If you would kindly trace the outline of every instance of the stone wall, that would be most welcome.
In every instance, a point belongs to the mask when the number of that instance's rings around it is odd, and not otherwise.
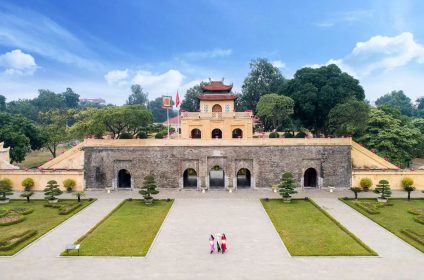
[[[404,177],[408,177],[414,180],[414,185],[417,190],[424,190],[424,170],[411,171],[409,170],[397,170],[399,171],[391,170],[354,170],[352,174],[352,179],[353,177],[352,184],[354,186],[359,186],[360,180],[363,178],[368,178],[372,180],[373,184],[372,189],[374,189],[375,185],[381,180],[387,180],[389,183],[392,189],[399,190],[403,189],[401,182]]]
[[[347,188],[351,186],[352,173],[351,160],[351,149],[350,142],[346,142],[346,145],[315,145],[311,144],[305,145],[258,145],[240,146],[234,145],[176,146],[156,145],[142,146],[116,145],[112,146],[102,145],[96,142],[95,145],[85,145],[84,152],[85,179],[87,188],[96,188],[117,187],[117,174],[122,168],[130,171],[132,187],[141,187],[144,176],[151,175],[155,176],[157,182],[160,187],[175,188],[182,187],[182,178],[185,168],[194,168],[198,175],[198,186],[209,186],[209,172],[216,164],[223,168],[225,176],[225,186],[231,185],[235,186],[237,173],[240,168],[247,168],[251,173],[252,187],[261,188],[269,187],[273,184],[277,183],[282,172],[287,171],[293,172],[299,184],[303,184],[303,175],[306,169],[313,168],[317,171],[319,188],[331,186],[342,188]]]

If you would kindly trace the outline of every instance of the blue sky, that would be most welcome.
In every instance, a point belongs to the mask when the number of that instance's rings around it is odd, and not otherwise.
[[[0,92],[10,100],[35,97],[40,88],[61,92],[70,87],[84,98],[102,97],[109,103],[121,104],[126,101],[131,83],[138,83],[149,92],[149,97],[154,98],[166,94],[184,93],[185,89],[203,80],[224,78],[229,83],[233,83],[236,91],[240,90],[244,78],[249,71],[249,60],[263,56],[278,66],[285,77],[291,78],[297,69],[306,66],[316,67],[330,63],[336,63],[344,70],[359,79],[366,92],[367,98],[372,101],[389,91],[402,89],[413,99],[424,94],[424,1],[336,1],[180,1],[174,0],[164,1],[110,0],[4,1],[0,3]]]

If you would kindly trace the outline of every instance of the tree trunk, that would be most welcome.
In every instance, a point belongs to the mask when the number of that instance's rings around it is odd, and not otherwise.
[[[356,192],[354,192],[355,196],[355,200],[357,200],[358,196],[358,193]]]
[[[410,193],[412,192],[408,191],[408,202],[410,199]]]
[[[80,200],[80,195],[78,193],[77,198],[79,203],[81,199]]]
[[[30,201],[30,197],[28,196],[26,197],[28,204]]]

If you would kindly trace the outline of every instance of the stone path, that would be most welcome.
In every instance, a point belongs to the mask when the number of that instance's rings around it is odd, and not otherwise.
[[[259,197],[272,196],[272,192],[239,192],[231,194],[220,192],[213,192],[203,195],[198,192],[172,192],[162,191],[161,197],[178,197],[155,240],[148,257],[58,257],[64,245],[79,238],[120,202],[124,197],[137,196],[134,192],[123,192],[110,194],[98,193],[99,200],[40,239],[14,257],[0,258],[1,279],[9,280],[20,279],[89,279],[174,279],[322,279],[418,279],[424,272],[424,255],[341,202],[337,200],[336,195],[322,192],[307,192],[311,197],[372,248],[379,253],[380,257],[290,257],[258,200]],[[208,254],[208,234],[221,231],[227,233],[229,249],[226,255]]]

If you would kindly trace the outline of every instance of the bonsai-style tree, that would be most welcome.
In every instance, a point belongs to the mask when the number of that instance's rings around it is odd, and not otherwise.
[[[35,184],[34,185],[34,180],[31,178],[27,178],[23,180],[21,184],[24,188],[25,192],[29,192],[31,189]]]
[[[376,186],[374,192],[382,195],[379,197],[382,199],[388,199],[391,195],[392,192],[391,191],[389,183],[387,180],[380,180],[378,184]]]
[[[155,180],[153,176],[149,175],[149,176],[144,177],[143,186],[142,186],[140,191],[139,192],[144,198],[145,204],[151,204],[153,200],[153,196],[151,196],[159,193],[159,192],[160,191],[156,190],[157,186]]]
[[[355,200],[359,199],[358,198],[358,194],[360,191],[361,193],[363,189],[361,188],[363,187],[353,187],[349,189],[353,192],[355,196]]]
[[[30,203],[30,197],[35,193],[28,191],[23,192],[20,196],[26,198],[28,203]]]
[[[75,192],[73,193],[77,198],[78,202],[81,202],[81,197],[84,197],[85,195],[85,193],[83,192]]]
[[[58,199],[54,196],[58,196],[62,194],[63,193],[59,188],[59,186],[55,180],[50,180],[44,190],[43,190],[45,195],[45,199],[49,200],[54,200]]]
[[[8,199],[7,196],[13,195],[12,189],[11,186],[11,181],[8,179],[4,179],[0,180],[0,200],[4,200],[3,201]]]
[[[360,181],[360,185],[363,191],[367,192],[372,186],[373,184],[372,180],[368,178],[362,178]]]
[[[295,181],[291,172],[287,172],[283,173],[280,179],[280,183],[278,187],[279,193],[282,197],[284,200],[289,201],[291,197],[291,194],[294,194],[298,192],[294,189],[298,186],[297,185]]]
[[[412,191],[415,191],[415,187],[413,186],[414,182],[412,178],[406,177],[404,178],[403,178],[401,182],[404,190],[408,193],[408,200],[410,200],[410,195]]]
[[[63,185],[65,189],[69,192],[71,192],[74,186],[75,188],[76,184],[75,180],[71,179],[67,179],[63,181]]]

